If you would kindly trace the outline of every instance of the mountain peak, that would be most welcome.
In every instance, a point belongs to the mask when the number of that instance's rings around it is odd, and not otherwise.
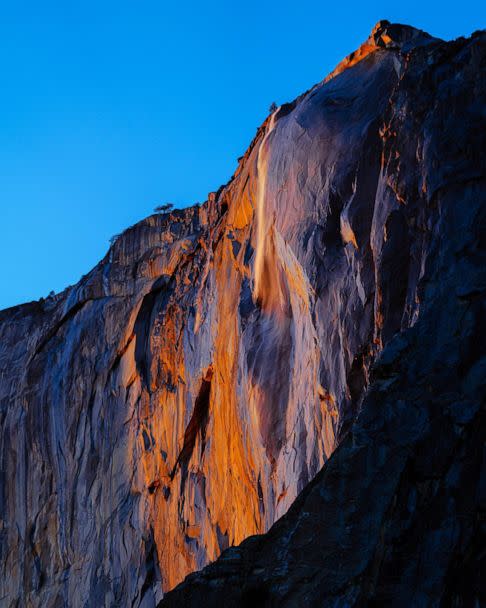
[[[376,46],[380,48],[401,48],[408,43],[413,43],[414,47],[417,43],[421,44],[425,40],[430,41],[434,38],[422,30],[407,25],[396,23],[392,23],[387,20],[379,20],[373,28],[368,41],[373,41]]]
[[[379,50],[395,50],[406,52],[411,49],[438,40],[422,30],[407,25],[396,23],[392,23],[387,20],[380,20],[374,26],[369,37],[362,43],[358,49],[343,59],[333,71],[326,77],[325,81],[330,80],[347,69],[364,59],[371,54]]]

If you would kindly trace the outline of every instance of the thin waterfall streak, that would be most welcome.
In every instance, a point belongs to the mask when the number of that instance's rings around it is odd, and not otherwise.
[[[268,157],[268,152],[266,149],[266,143],[275,126],[275,119],[278,108],[271,115],[267,130],[259,149],[257,161],[258,180],[257,187],[257,239],[255,263],[254,298],[261,299],[263,294],[263,287],[262,283],[264,274],[263,269],[266,253],[267,232],[268,232],[265,220],[265,197]]]

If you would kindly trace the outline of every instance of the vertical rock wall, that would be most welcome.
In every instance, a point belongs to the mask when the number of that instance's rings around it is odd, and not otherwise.
[[[329,458],[359,412],[372,361],[396,333],[415,324],[420,315],[426,265],[439,215],[434,194],[447,177],[449,165],[438,166],[433,133],[443,127],[441,121],[422,123],[432,104],[445,105],[430,80],[466,64],[458,87],[466,87],[475,46],[446,44],[412,28],[382,23],[376,27],[368,41],[327,79],[290,104],[279,107],[260,128],[229,184],[210,196],[204,205],[148,218],[122,234],[98,266],[62,295],[0,312],[0,452],[2,481],[0,499],[0,597],[6,606],[152,606],[189,573],[216,559],[224,549],[271,527]],[[466,101],[459,95],[450,134]]]

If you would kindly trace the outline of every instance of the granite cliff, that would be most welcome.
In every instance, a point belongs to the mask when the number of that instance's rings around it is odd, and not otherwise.
[[[54,297],[0,312],[0,604],[7,606],[156,606],[254,606],[475,605],[485,600],[478,567],[484,546],[484,494],[479,485],[484,459],[485,321],[485,185],[486,33],[446,43],[411,27],[379,22],[367,41],[322,82],[292,102],[279,107],[260,127],[231,181],[201,205],[147,218],[121,234],[102,261],[76,285]],[[217,560],[164,596],[189,574]]]

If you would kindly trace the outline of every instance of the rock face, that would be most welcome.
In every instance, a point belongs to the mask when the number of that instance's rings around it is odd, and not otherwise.
[[[412,28],[380,22],[368,40],[325,80],[290,104],[282,105],[262,124],[229,185],[212,194],[204,205],[148,218],[122,234],[99,265],[75,286],[53,298],[0,312],[0,536],[0,597],[5,606],[155,606],[165,592],[224,552],[220,559],[164,597],[162,606],[290,606],[427,605],[468,606],[481,601],[479,562],[485,498],[478,489],[483,451],[485,272],[485,98],[486,34],[447,43]]]

